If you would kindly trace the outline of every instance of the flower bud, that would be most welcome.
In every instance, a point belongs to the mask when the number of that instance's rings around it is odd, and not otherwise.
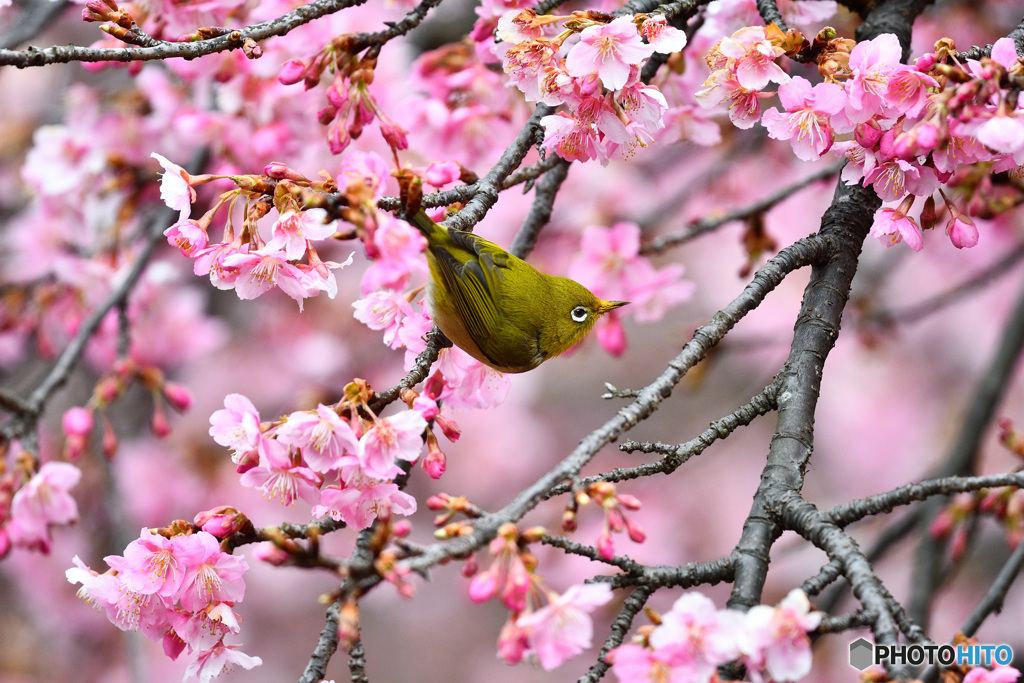
[[[304,79],[307,69],[307,64],[300,60],[292,60],[285,62],[282,66],[278,74],[278,82],[285,86],[296,84]]]
[[[64,432],[68,436],[86,437],[90,434],[93,427],[93,416],[91,411],[82,407],[74,407],[65,412],[62,422]]]
[[[162,388],[163,394],[169,405],[179,412],[183,412],[189,409],[192,403],[193,398],[189,390],[182,385],[172,382],[165,382]]]
[[[273,566],[282,566],[289,562],[291,555],[286,551],[271,542],[264,542],[256,545],[254,549],[254,557]]]

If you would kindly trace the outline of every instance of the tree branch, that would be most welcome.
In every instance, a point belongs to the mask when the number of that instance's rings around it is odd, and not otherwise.
[[[42,49],[30,47],[22,51],[0,49],[0,66],[11,65],[21,68],[42,66],[50,64],[74,62],[127,62],[161,60],[176,57],[195,59],[209,54],[238,49],[248,40],[259,41],[286,34],[295,28],[326,15],[335,13],[344,9],[364,4],[367,0],[316,0],[278,18],[232,31],[209,39],[187,42],[158,41],[153,47],[129,48],[93,48],[74,46],[58,46]]]

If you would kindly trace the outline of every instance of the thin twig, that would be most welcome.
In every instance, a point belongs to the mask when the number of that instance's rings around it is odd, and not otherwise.
[[[758,201],[717,216],[710,216],[693,221],[684,230],[659,236],[641,246],[641,254],[661,253],[669,248],[683,244],[702,234],[712,231],[728,223],[761,214],[808,186],[836,175],[840,171],[842,163],[828,166],[800,181],[779,189]]]
[[[871,325],[911,324],[961,300],[966,296],[984,288],[1009,272],[1024,259],[1024,244],[1023,242],[994,263],[986,267],[967,280],[918,303],[894,310],[882,310],[870,313],[862,317],[859,322],[860,326]]]
[[[80,62],[127,62],[161,60],[176,57],[193,59],[207,55],[241,48],[246,41],[259,41],[286,34],[298,27],[326,15],[335,13],[344,9],[364,4],[367,0],[316,0],[278,18],[232,31],[212,38],[188,42],[159,41],[154,47],[126,48],[94,48],[75,46],[58,46],[42,49],[31,47],[21,51],[0,49],[0,66],[11,65],[21,68],[43,66],[57,63]]]

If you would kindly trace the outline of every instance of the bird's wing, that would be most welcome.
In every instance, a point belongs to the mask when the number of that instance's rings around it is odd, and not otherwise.
[[[498,294],[498,281],[504,278],[503,271],[507,267],[508,255],[487,241],[465,232],[449,230],[449,236],[459,252],[443,249],[435,249],[436,262],[445,287],[469,334],[486,355],[492,335],[487,331],[497,329],[499,315],[496,301]]]

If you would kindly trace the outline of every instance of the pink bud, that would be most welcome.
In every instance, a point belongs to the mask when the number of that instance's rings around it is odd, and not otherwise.
[[[489,599],[495,595],[496,589],[496,581],[492,572],[485,572],[474,577],[469,587],[469,597],[475,602],[480,603]]]
[[[458,164],[453,161],[447,161],[432,163],[428,165],[424,174],[424,181],[439,188],[459,180],[461,176],[461,171]]]
[[[461,571],[462,575],[467,578],[474,576],[479,569],[479,565],[477,557],[475,553],[472,553],[466,560]]]
[[[332,122],[338,114],[338,108],[333,105],[328,105],[317,112],[317,120],[322,125],[326,125]]]
[[[953,519],[948,510],[943,510],[934,518],[929,527],[929,531],[932,536],[937,539],[941,539],[947,537],[953,529]]]
[[[248,521],[244,514],[230,506],[220,506],[209,510],[202,511],[195,516],[194,523],[203,530],[217,538],[224,539],[242,530]]]
[[[404,538],[409,536],[411,532],[411,524],[406,520],[399,520],[401,521],[394,522],[392,526],[392,535],[399,538]]]
[[[162,438],[170,434],[171,429],[162,403],[157,402],[154,405],[151,421],[151,429],[156,436]]]
[[[439,411],[437,404],[433,399],[424,396],[420,396],[413,400],[412,408],[420,413],[424,419],[428,421],[433,419],[438,415]]]
[[[103,422],[103,434],[102,443],[103,451],[106,457],[111,458],[116,454],[118,447],[118,439],[109,421],[104,415]]]
[[[608,314],[598,323],[596,333],[599,342],[604,349],[615,356],[621,356],[625,351],[627,347],[627,342],[624,330],[618,317],[614,314]]]
[[[298,83],[305,77],[307,66],[305,62],[298,60],[289,60],[282,65],[278,75],[278,81],[283,85],[292,85]]]
[[[399,150],[403,150],[407,149],[409,145],[406,131],[400,126],[391,122],[382,119],[380,122],[380,130],[383,137],[387,143],[392,149]]]
[[[857,142],[863,147],[869,149],[873,149],[878,143],[881,137],[882,133],[878,123],[873,120],[857,124],[854,131],[854,135]]]
[[[929,53],[923,55],[917,59],[914,66],[919,71],[926,73],[932,69],[938,62],[937,56],[933,53]]]
[[[290,554],[277,546],[271,542],[264,542],[256,545],[254,551],[254,557],[273,566],[281,566],[286,564],[291,558]]]
[[[617,498],[620,504],[627,509],[632,510],[639,510],[642,505],[641,501],[635,496],[628,494],[618,494]]]
[[[253,450],[240,455],[236,465],[236,471],[238,474],[242,474],[257,466],[259,463],[259,456],[257,450],[253,449]]]
[[[612,559],[614,556],[614,549],[611,536],[607,533],[602,533],[597,542],[598,555],[604,559]]]
[[[959,249],[974,247],[978,243],[979,237],[979,233],[976,226],[970,218],[961,214],[956,214],[950,221],[946,229],[952,244]]]
[[[0,527],[0,561],[10,552],[11,544],[7,531],[5,527]]]
[[[631,540],[636,543],[643,543],[646,539],[646,533],[640,525],[633,521],[627,518],[624,518],[628,535]]]
[[[64,432],[67,436],[87,437],[91,432],[93,427],[93,416],[91,411],[82,407],[74,407],[65,412],[62,423]]]
[[[458,425],[452,420],[441,415],[435,416],[435,424],[441,428],[442,432],[449,441],[454,442],[458,441],[461,435],[461,431]]]
[[[162,388],[164,397],[171,406],[177,411],[182,412],[188,410],[192,403],[192,396],[188,389],[182,385],[171,382],[165,382]]]
[[[423,459],[423,468],[432,479],[439,479],[444,473],[446,469],[446,458],[444,453],[438,449],[430,449],[427,456]]]

